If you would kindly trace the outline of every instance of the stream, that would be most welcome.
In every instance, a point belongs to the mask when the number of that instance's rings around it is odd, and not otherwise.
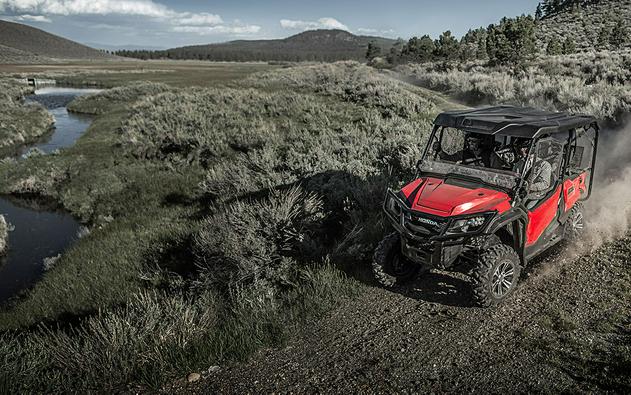
[[[45,266],[54,264],[54,260],[48,259],[59,255],[78,239],[80,224],[71,215],[48,204],[44,204],[40,201],[10,196],[0,196],[0,212],[11,226],[13,230],[9,232],[7,253],[0,258],[0,303],[5,302],[35,284],[46,270]],[[27,96],[25,102],[38,102],[48,109],[55,118],[55,129],[42,140],[30,145],[21,147],[17,153],[19,157],[33,148],[37,148],[48,154],[56,150],[72,145],[87,129],[91,123],[92,117],[69,113],[66,107],[76,96],[98,92],[98,90],[51,87],[36,90],[34,95]]]

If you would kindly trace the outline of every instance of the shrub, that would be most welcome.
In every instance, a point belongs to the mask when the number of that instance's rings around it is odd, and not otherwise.
[[[307,194],[294,186],[285,192],[275,191],[267,198],[261,201],[237,201],[217,213],[204,220],[201,231],[196,235],[194,251],[204,280],[216,287],[245,287],[255,289],[264,289],[273,294],[273,290],[294,284],[299,265],[297,259],[307,260],[309,256],[314,256],[315,241],[312,237],[324,218],[322,210],[322,201],[313,194]]]

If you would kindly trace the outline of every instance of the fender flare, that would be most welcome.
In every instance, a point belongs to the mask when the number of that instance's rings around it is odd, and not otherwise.
[[[519,256],[523,267],[527,262],[525,255],[526,235],[526,231],[529,220],[527,213],[522,207],[517,206],[504,213],[495,217],[490,223],[486,233],[490,235],[496,234],[501,229],[509,227],[512,232],[513,240],[513,247]]]

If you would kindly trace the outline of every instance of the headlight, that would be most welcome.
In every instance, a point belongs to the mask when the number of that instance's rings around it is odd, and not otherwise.
[[[474,232],[479,231],[486,221],[486,216],[479,216],[475,217],[464,219],[454,221],[447,230],[447,234],[451,234],[470,233]]]

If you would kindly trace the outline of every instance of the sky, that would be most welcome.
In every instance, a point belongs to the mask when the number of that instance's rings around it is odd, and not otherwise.
[[[24,23],[79,42],[103,46],[135,46],[151,48],[167,48],[185,45],[221,42],[237,39],[259,39],[282,38],[311,29],[342,29],[357,34],[406,39],[427,34],[435,38],[443,31],[450,30],[457,36],[464,34],[468,29],[487,26],[505,16],[533,14],[539,0],[374,0],[358,1],[336,0],[302,1],[294,0],[220,0],[210,1],[188,0],[0,0],[0,19]]]

